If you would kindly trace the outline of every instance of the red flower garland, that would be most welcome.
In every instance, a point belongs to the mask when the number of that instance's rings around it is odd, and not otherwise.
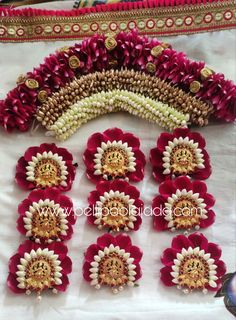
[[[190,90],[196,93],[196,97],[200,98],[204,101],[210,102],[215,108],[215,116],[226,121],[234,121],[236,117],[236,87],[233,82],[225,79],[223,74],[215,73],[205,66],[203,62],[190,61],[182,52],[178,53],[169,46],[163,48],[161,43],[155,39],[150,39],[140,36],[134,31],[130,33],[119,33],[115,39],[116,46],[107,48],[105,43],[106,37],[103,35],[96,35],[64,51],[59,51],[45,59],[45,62],[33,71],[28,73],[20,82],[17,87],[9,92],[5,100],[0,102],[0,123],[6,130],[10,131],[16,128],[22,131],[28,130],[29,126],[37,107],[42,101],[42,96],[49,96],[53,91],[57,91],[59,87],[63,86],[79,75],[110,68],[110,62],[115,60],[116,68],[124,67],[129,69],[142,70],[148,72],[153,71],[155,75],[176,85],[188,92]],[[153,47],[160,47],[161,54],[152,54]]]

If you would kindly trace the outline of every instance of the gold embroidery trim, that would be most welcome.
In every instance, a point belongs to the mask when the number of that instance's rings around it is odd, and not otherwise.
[[[203,5],[192,5],[172,7],[154,8],[144,8],[125,11],[119,11],[92,13],[75,16],[43,16],[21,17],[23,16],[0,17],[0,41],[5,42],[19,42],[43,40],[45,41],[79,39],[99,33],[106,34],[110,33],[115,34],[121,31],[129,31],[136,28],[140,34],[156,35],[165,36],[172,35],[197,33],[216,30],[236,28],[236,0],[227,0],[229,1],[210,3]]]

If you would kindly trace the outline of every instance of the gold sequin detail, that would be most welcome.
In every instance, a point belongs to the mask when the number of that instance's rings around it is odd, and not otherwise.
[[[108,48],[106,49],[110,51],[112,50],[117,46],[117,42],[114,37],[107,37],[105,40],[105,47]]]
[[[48,96],[47,91],[44,90],[40,90],[38,94],[38,100],[42,103],[43,103],[47,100]]]
[[[153,47],[151,51],[152,56],[157,57],[161,55],[161,54],[164,50],[164,48],[160,45],[156,45],[158,46]]]
[[[206,79],[213,74],[214,74],[214,71],[207,67],[204,67],[200,72],[202,80],[205,80]]]
[[[22,84],[26,81],[27,77],[23,74],[20,74],[17,79],[16,83],[17,85]]]
[[[37,89],[39,86],[38,80],[37,82],[35,79],[28,78],[30,79],[28,79],[25,81],[25,85],[30,89]]]
[[[200,82],[198,81],[194,81],[190,83],[190,90],[192,93],[196,93],[200,90],[201,86]]]
[[[146,70],[150,73],[155,73],[156,71],[156,65],[150,62],[149,61],[146,65]]]

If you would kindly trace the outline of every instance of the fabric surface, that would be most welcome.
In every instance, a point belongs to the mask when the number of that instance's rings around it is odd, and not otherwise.
[[[214,298],[213,294],[204,295],[200,293],[194,293],[186,296],[174,288],[165,288],[159,279],[159,270],[162,266],[160,256],[163,250],[170,245],[173,234],[166,232],[154,232],[151,217],[143,217],[143,223],[139,231],[131,233],[133,243],[141,247],[144,253],[141,263],[143,275],[139,282],[139,287],[125,290],[116,296],[106,289],[98,291],[89,286],[82,278],[83,251],[103,233],[87,225],[85,216],[79,217],[74,228],[74,236],[67,243],[73,263],[73,273],[69,276],[71,284],[65,294],[44,294],[41,302],[37,303],[35,296],[15,295],[9,291],[6,285],[9,258],[15,253],[20,243],[26,239],[16,231],[17,206],[29,194],[19,189],[14,182],[15,165],[18,159],[28,147],[45,142],[54,142],[53,138],[45,137],[45,131],[40,129],[35,132],[7,134],[1,131],[0,148],[0,201],[1,205],[0,216],[1,229],[0,236],[0,320],[9,318],[29,320],[47,318],[51,320],[84,319],[110,319],[115,320],[138,319],[158,319],[162,320],[191,318],[195,320],[222,319],[229,320],[234,318],[225,308],[222,298]],[[219,244],[223,251],[222,258],[226,263],[228,272],[235,272],[236,260],[236,208],[235,186],[236,154],[236,132],[233,124],[212,123],[208,127],[195,129],[203,134],[207,142],[207,149],[211,158],[213,173],[207,181],[208,189],[216,198],[216,223],[203,232],[209,240]],[[95,185],[87,180],[82,155],[85,148],[87,139],[92,133],[116,126],[140,136],[142,149],[148,159],[150,149],[155,146],[157,137],[164,129],[124,113],[120,113],[101,117],[84,125],[66,142],[57,144],[65,147],[72,152],[78,165],[76,177],[72,190],[66,194],[73,199],[75,206],[86,207],[88,193],[95,189]],[[175,49],[185,51],[189,57],[198,60],[205,60],[208,65],[217,71],[225,73],[226,77],[236,81],[235,40],[235,30],[188,36],[180,36],[168,39]],[[4,98],[7,92],[14,87],[17,76],[30,70],[41,62],[45,56],[62,46],[75,43],[69,42],[44,43],[0,44],[0,75],[0,99]],[[157,193],[159,187],[151,175],[151,165],[147,163],[144,181],[134,185],[140,189],[145,206],[150,206],[153,198]],[[55,8],[55,3],[51,5]]]

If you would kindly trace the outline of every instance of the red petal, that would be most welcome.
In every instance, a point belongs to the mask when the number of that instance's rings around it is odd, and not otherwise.
[[[62,156],[64,161],[69,160],[69,161],[73,161],[73,157],[72,155],[67,149],[63,148],[59,148],[55,151],[57,152],[59,156]]]
[[[209,218],[205,219],[201,219],[200,226],[202,228],[206,228],[213,224],[215,221],[215,213],[211,210],[210,209],[207,213],[207,217]]]
[[[19,187],[25,190],[29,190],[35,188],[35,185],[32,183],[26,180],[26,176],[25,173],[23,173],[18,172],[15,176],[15,180]]]
[[[24,158],[25,157],[22,157],[18,160],[16,168],[16,172],[20,172],[25,173],[26,171],[26,167],[28,164],[27,160],[26,162]]]
[[[93,244],[89,246],[86,251],[85,255],[85,259],[87,262],[91,262],[94,261],[94,256],[97,255],[100,248],[99,245],[95,244]]]
[[[91,135],[87,142],[87,149],[89,149],[91,151],[96,151],[98,146],[99,147],[100,147],[102,142],[107,142],[104,139],[104,138],[103,134],[99,133],[93,133],[95,134]]]
[[[124,133],[122,139],[122,143],[127,142],[129,147],[135,148],[139,148],[140,146],[140,141],[136,136],[131,133]]]
[[[27,162],[31,161],[33,156],[34,156],[39,152],[40,152],[39,148],[38,146],[34,146],[29,148],[28,148],[25,153],[24,156],[24,157]]]
[[[217,244],[213,243],[209,243],[208,245],[207,252],[211,254],[211,258],[216,259],[214,260],[218,260],[221,256],[222,251],[220,247]]]
[[[188,191],[192,190],[192,185],[191,181],[188,177],[184,176],[181,176],[177,178],[174,182],[174,183],[176,187],[176,189],[182,190],[185,189]]]
[[[153,148],[152,150],[151,148],[150,155],[150,161],[152,165],[152,166],[157,167],[162,167],[163,162],[162,157],[163,157],[163,153],[158,150],[157,148]]]
[[[90,274],[91,274],[89,270],[91,267],[90,263],[86,261],[85,261],[83,265],[83,276],[85,280],[89,282],[91,281]]]
[[[168,132],[164,132],[162,133],[161,133],[157,141],[157,148],[161,151],[163,152],[165,149],[165,148],[168,144],[168,142],[173,140],[174,138],[173,134],[167,133]]]
[[[103,248],[108,247],[111,245],[109,244],[114,244],[115,247],[115,239],[111,234],[107,233],[103,235],[97,239],[97,243],[100,248],[105,249]]]
[[[179,235],[175,237],[174,237],[172,241],[172,248],[178,251],[181,251],[182,249],[183,248],[188,249],[188,248],[193,246],[192,242],[187,237],[183,235]]]
[[[39,246],[39,245],[28,240],[25,241],[25,242],[20,245],[18,249],[18,253],[22,256],[24,256],[24,253],[27,252],[29,253],[32,249],[37,250],[37,249]]]
[[[14,255],[10,258],[9,263],[9,269],[10,273],[14,274],[15,273],[18,271],[19,271],[17,267],[18,264],[20,264],[20,261],[21,255],[17,253],[17,254]]]
[[[200,247],[200,249],[202,249],[206,251],[207,251],[208,245],[208,241],[206,237],[201,233],[194,233],[189,236],[189,239],[192,243],[194,248],[195,247]]]
[[[55,288],[59,291],[63,292],[66,291],[67,288],[69,284],[69,280],[67,276],[68,275],[63,274],[61,278],[60,279],[62,280],[62,284],[58,285],[55,285]]]
[[[96,189],[99,191],[100,195],[104,194],[105,192],[109,192],[111,184],[111,182],[107,181],[101,181],[97,184]]]
[[[71,259],[67,256],[61,261],[61,265],[59,266],[61,266],[63,270],[62,269],[63,274],[68,274],[72,272],[72,263]]]
[[[95,205],[96,202],[99,201],[101,193],[96,190],[93,191],[91,191],[88,198],[88,201],[91,206]]]
[[[177,251],[171,248],[166,248],[168,249],[165,249],[161,257],[161,262],[166,266],[172,266],[174,263],[174,259],[176,259]]]
[[[136,219],[137,219],[134,223],[134,229],[132,230],[137,231],[139,229],[142,223],[142,219],[140,215],[136,215]]]
[[[131,245],[132,245],[131,240],[129,236],[125,234],[120,234],[115,237],[116,241],[116,243],[121,249],[128,250],[128,252]]]
[[[21,234],[25,235],[26,233],[26,229],[24,227],[25,224],[23,220],[24,216],[22,215],[18,218],[17,223],[17,229]]]
[[[136,262],[139,262],[142,258],[143,254],[139,247],[135,246],[131,246],[129,250],[131,257],[135,259]]]
[[[206,184],[202,181],[196,180],[197,181],[193,181],[192,184],[193,189],[193,193],[205,194],[207,192],[207,188]]]
[[[207,206],[209,208],[214,206],[215,202],[215,197],[214,199],[213,195],[206,193],[204,196],[204,202]]]
[[[181,137],[186,138],[184,137],[189,136],[190,132],[191,131],[187,128],[178,128],[174,130],[173,135],[178,138]]]
[[[20,203],[18,207],[18,211],[20,215],[24,215],[26,211],[28,211],[31,204],[32,204],[30,200],[28,199],[23,200],[21,203]]]
[[[60,203],[61,207],[63,207],[69,209],[73,207],[73,203],[71,199],[68,197],[64,195],[61,195],[60,198]]]
[[[167,286],[172,286],[176,285],[172,282],[172,280],[173,279],[170,273],[172,272],[172,269],[170,267],[166,266],[167,267],[163,267],[160,271],[160,275],[161,273],[160,277],[161,281]]]
[[[159,183],[163,181],[169,180],[171,179],[171,175],[169,174],[170,175],[165,175],[163,174],[163,170],[162,168],[154,167],[153,170],[153,176],[155,180]]]
[[[174,186],[173,182],[171,180],[167,180],[167,181],[162,182],[159,187],[159,192],[161,195],[165,195],[167,197],[171,196],[172,194],[176,192],[176,188]]]
[[[136,264],[135,273],[136,271],[135,280],[135,281],[139,280],[142,276],[142,272],[141,268],[139,264]]]
[[[139,190],[135,187],[130,185],[126,185],[125,192],[125,194],[130,196],[130,198],[134,199],[138,199],[140,195],[140,194]]]
[[[32,202],[40,202],[38,201],[42,199],[43,200],[45,199],[45,195],[44,190],[34,190],[28,195],[28,199]]]
[[[217,266],[217,270],[216,268],[217,273],[216,276],[218,277],[222,277],[226,272],[226,267],[225,263],[221,260],[220,260],[216,262]]]
[[[94,159],[94,151],[90,151],[89,149],[86,149],[83,155],[83,159],[86,167],[87,167],[87,169],[94,171],[94,164],[95,166]]]
[[[144,169],[143,165],[140,161],[136,161],[136,168],[135,166],[136,170],[134,172],[130,173],[128,173],[128,178],[129,176],[130,181],[137,182],[141,181],[142,179],[143,181],[144,175]]]
[[[102,133],[106,138],[108,142],[108,140],[112,141],[116,140],[117,141],[122,140],[123,136],[123,131],[121,129],[117,128],[111,128],[113,129],[108,129]]]
[[[51,144],[46,143],[42,143],[44,144],[41,144],[38,151],[36,152],[43,153],[44,151],[48,152],[51,151],[53,153],[57,153],[58,151],[58,149],[56,145],[54,144],[56,143],[49,143]]]
[[[153,221],[153,226],[155,230],[160,231],[167,230],[168,228],[168,222],[165,220],[163,215],[158,215],[160,216],[154,216]]]
[[[87,176],[89,180],[90,180],[94,183],[97,183],[103,179],[102,175],[96,175],[94,174],[94,170],[90,171],[92,170],[87,170],[86,173]]]
[[[23,289],[18,288],[17,285],[19,284],[17,280],[16,281],[16,276],[10,273],[8,276],[7,280],[7,284],[8,286],[13,292],[18,294],[19,293],[25,293],[25,290]]]
[[[198,148],[204,149],[206,144],[205,140],[201,134],[197,132],[190,132],[189,137],[189,138],[194,140],[194,142],[198,142],[199,145]]]
[[[107,189],[108,193],[109,191],[110,190],[122,192],[126,192],[126,188],[129,186],[127,182],[123,180],[119,179],[117,180],[115,180],[110,183],[110,187],[108,191]]]
[[[141,150],[137,149],[132,151],[134,152],[134,156],[136,159],[136,161],[138,161],[142,163],[144,167],[146,163],[146,161],[145,156]]]
[[[51,200],[53,200],[57,203],[58,203],[57,200],[58,196],[60,195],[60,191],[56,188],[47,188],[45,191],[45,199],[47,198]]]
[[[58,257],[62,260],[64,259],[67,254],[68,250],[67,246],[64,244],[60,242],[55,242],[53,243],[48,246],[49,250],[53,250],[55,253],[56,254],[60,256]]]

